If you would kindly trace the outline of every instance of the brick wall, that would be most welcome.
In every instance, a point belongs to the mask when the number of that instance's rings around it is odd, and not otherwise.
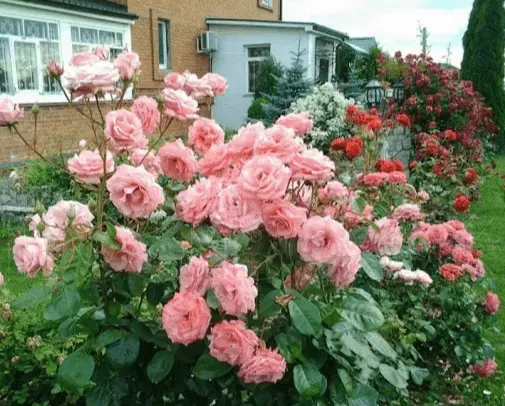
[[[278,20],[280,15],[280,0],[274,0],[274,8],[270,10],[259,6],[261,0],[188,0],[181,2],[170,0],[111,0],[120,4],[127,4],[130,12],[136,14],[139,18],[132,27],[132,49],[139,54],[142,62],[142,72],[137,90],[139,93],[154,94],[161,88],[165,72],[159,70],[157,35],[157,25],[158,19],[170,20],[171,28],[172,70],[177,71],[189,70],[199,75],[205,74],[209,67],[209,58],[205,55],[198,55],[196,51],[196,39],[201,32],[206,30],[205,17],[234,18],[268,20]],[[38,144],[48,155],[61,151],[74,151],[77,147],[79,140],[84,139],[92,141],[93,134],[86,120],[72,108],[67,106],[41,106],[37,128]],[[3,126],[0,130],[0,163],[14,162],[30,158],[34,156],[16,135]],[[31,140],[34,132],[34,120],[30,110],[31,106],[26,106],[25,116],[19,127],[23,135]],[[182,134],[187,128],[179,124],[172,129],[172,133]],[[201,115],[209,116],[209,109],[205,106],[201,106]]]

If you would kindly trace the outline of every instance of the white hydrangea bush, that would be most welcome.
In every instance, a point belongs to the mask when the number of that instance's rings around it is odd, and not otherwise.
[[[311,116],[313,120],[313,129],[309,135],[311,142],[319,149],[327,150],[332,140],[337,137],[346,136],[348,132],[345,121],[345,113],[347,106],[355,103],[351,100],[347,100],[343,94],[337,90],[330,83],[326,83],[319,86],[314,87],[313,92],[303,98],[299,99],[291,105],[290,111],[294,113],[308,112]]]

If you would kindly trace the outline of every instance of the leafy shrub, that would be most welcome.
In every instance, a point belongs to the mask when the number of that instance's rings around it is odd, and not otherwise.
[[[271,103],[266,99],[264,98],[256,98],[258,99],[254,99],[250,106],[248,110],[248,118],[251,120],[261,120],[265,118],[266,114],[264,110],[264,105]]]
[[[261,98],[265,98],[266,95],[271,95],[275,93],[279,79],[283,75],[284,69],[281,63],[277,61],[272,57],[267,57],[260,65],[259,71],[256,80],[256,84],[255,99]]]

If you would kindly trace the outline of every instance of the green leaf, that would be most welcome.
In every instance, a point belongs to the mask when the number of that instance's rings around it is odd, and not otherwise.
[[[206,302],[209,307],[210,308],[215,310],[220,308],[221,306],[221,304],[217,298],[213,289],[209,289],[206,295]]]
[[[66,290],[60,295],[56,297],[53,301],[50,306],[54,307],[54,311],[58,313],[61,317],[59,318],[65,318],[73,316],[77,313],[80,307],[80,296],[78,292],[74,290]]]
[[[393,359],[397,359],[397,353],[383,337],[377,332],[369,332],[364,334],[365,338],[368,342],[376,351],[389,358]]]
[[[238,234],[234,234],[232,238],[239,243],[242,247],[242,249],[246,249],[249,247],[250,243],[250,239],[248,235],[244,233],[236,233]]]
[[[349,233],[352,241],[357,245],[361,245],[364,241],[368,233],[368,227],[364,226],[363,226],[352,229]]]
[[[353,381],[346,370],[344,369],[338,369],[337,371],[341,382],[347,393],[351,393],[353,386]]]
[[[161,301],[164,295],[165,289],[165,288],[164,284],[155,283],[151,283],[147,286],[146,295],[147,299],[149,303],[150,304],[154,306],[158,305]]]
[[[363,332],[375,330],[382,326],[384,323],[384,316],[378,307],[368,302],[358,300],[352,297],[345,297],[343,304],[343,309],[342,314],[343,318],[351,323],[354,327]]]
[[[225,257],[236,257],[242,248],[241,244],[234,240],[229,238],[222,238],[221,240],[213,242],[212,247],[213,250],[218,253]]]
[[[296,365],[293,371],[293,380],[298,393],[304,397],[318,397],[323,395],[327,388],[327,378],[319,372],[312,364],[303,364],[301,365]]]
[[[280,333],[275,338],[276,343],[278,348],[280,352],[284,357],[288,363],[292,363],[295,359],[299,359],[302,354],[302,341],[300,336],[296,336],[292,334]]]
[[[261,299],[259,303],[259,316],[263,318],[272,317],[277,315],[281,310],[281,306],[275,302],[275,298],[284,294],[281,290],[272,290],[267,294],[263,297]]]
[[[364,385],[360,383],[356,387],[352,393],[348,398],[348,402],[349,406],[376,406],[379,397],[377,392],[371,387],[367,385]]]
[[[362,197],[358,197],[356,198],[352,198],[350,202],[353,210],[358,213],[363,213],[367,203],[365,199]]]
[[[123,335],[123,331],[116,329],[110,329],[101,333],[97,338],[94,344],[94,348],[97,350],[105,347],[121,339]]]
[[[410,370],[410,374],[412,378],[412,379],[416,385],[422,385],[424,381],[429,375],[429,371],[430,370],[421,368],[415,367],[411,367]]]
[[[217,230],[213,227],[209,226],[202,226],[195,228],[190,226],[186,226],[181,229],[180,233],[182,238],[190,243],[194,246],[202,248],[206,248],[210,245],[217,234]]]
[[[134,296],[140,296],[143,292],[146,286],[146,281],[142,275],[141,274],[133,273],[129,273],[127,279],[127,283],[129,292]]]
[[[305,335],[319,337],[322,331],[322,322],[321,315],[318,308],[308,300],[302,297],[291,301],[289,304],[289,312],[294,326],[299,332]]]
[[[95,367],[95,363],[93,357],[83,352],[74,352],[65,358],[58,371],[58,381],[61,386],[73,392],[77,391],[87,385],[93,373]]]
[[[10,306],[14,309],[28,309],[39,305],[49,299],[52,293],[52,287],[45,285],[43,286],[36,286],[32,288],[26,292],[20,297],[15,300]]]
[[[373,280],[377,281],[381,281],[384,277],[384,272],[382,267],[376,255],[372,253],[367,252],[363,252],[361,258],[361,265],[366,274]]]
[[[117,250],[121,249],[121,244],[111,237],[108,233],[100,231],[95,231],[92,236],[93,240],[100,243],[104,245],[112,250]]]
[[[87,395],[86,400],[86,406],[106,406],[110,405],[113,400],[113,396],[108,386],[106,385],[104,386],[99,386],[95,388]]]
[[[379,370],[381,374],[388,382],[394,386],[399,389],[403,389],[407,388],[408,383],[404,376],[398,371],[394,368],[389,365],[385,364],[379,364]]]
[[[223,376],[227,374],[232,368],[232,366],[228,364],[220,362],[209,354],[203,354],[198,360],[193,370],[196,377],[202,380],[210,380],[218,378]]]
[[[153,357],[147,367],[147,375],[153,383],[157,383],[163,380],[170,372],[173,366],[174,360],[174,354],[170,351],[164,350],[162,351],[158,351]]]
[[[157,238],[154,243],[150,246],[149,251],[150,255],[156,257],[160,260],[166,262],[173,262],[182,260],[186,255],[186,251],[182,248],[180,244],[175,238],[171,237],[162,236]]]
[[[124,334],[121,339],[107,346],[106,357],[112,367],[116,369],[124,368],[133,365],[137,359],[139,354],[140,343],[138,337],[131,334]]]
[[[351,351],[364,360],[366,364],[374,367],[378,367],[379,361],[370,349],[366,341],[360,341],[354,336],[350,333],[344,333],[340,339],[341,343]]]

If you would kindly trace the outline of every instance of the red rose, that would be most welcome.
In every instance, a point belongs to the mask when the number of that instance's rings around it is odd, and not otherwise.
[[[404,170],[404,166],[402,162],[400,160],[397,159],[392,161],[392,162],[395,166],[395,170],[401,172],[405,171]]]
[[[362,151],[362,142],[360,138],[358,137],[353,137],[347,141],[345,148],[345,151],[348,157],[352,159],[360,155]]]
[[[409,166],[412,170],[413,169],[417,167],[418,163],[416,161],[412,161]]]
[[[446,139],[450,140],[451,141],[455,141],[457,139],[457,135],[454,131],[450,130],[446,130],[444,134],[445,134]]]
[[[411,126],[411,122],[409,116],[405,114],[399,114],[396,116],[396,120],[402,128],[407,128]]]
[[[472,252],[472,257],[473,255],[474,259],[476,259],[480,258],[482,255],[482,251],[475,249],[473,249]]]
[[[453,206],[456,211],[459,212],[465,212],[469,210],[470,206],[470,201],[467,196],[463,195],[459,195],[454,202]]]
[[[443,176],[444,164],[441,162],[437,162],[434,166],[432,170],[432,171],[435,175],[439,177]]]
[[[476,181],[478,177],[478,175],[474,168],[468,168],[466,172],[465,177],[464,179],[465,183],[472,183]]]
[[[340,137],[335,139],[331,142],[331,149],[333,149],[335,151],[342,151],[345,149],[346,145],[346,141],[344,138]]]
[[[379,131],[382,126],[382,122],[380,119],[376,118],[374,119],[369,121],[367,125],[367,128],[372,131]]]
[[[439,148],[438,143],[433,139],[429,139],[431,140],[426,141],[425,146],[426,152],[431,155],[437,155]]]

